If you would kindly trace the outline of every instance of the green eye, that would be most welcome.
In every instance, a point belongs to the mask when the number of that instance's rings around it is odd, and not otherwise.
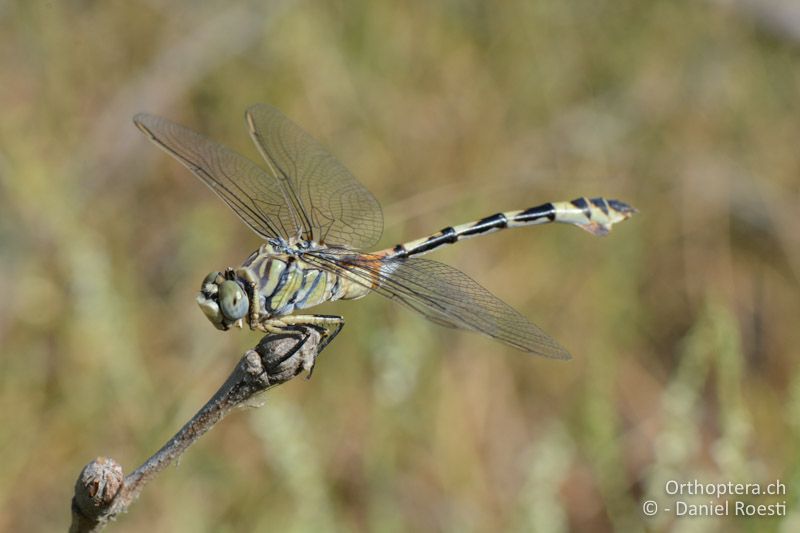
[[[221,311],[228,320],[234,321],[244,317],[247,313],[249,308],[249,299],[240,284],[235,281],[227,280],[219,285],[219,303]]]
[[[207,290],[207,286],[215,284],[216,281],[220,274],[219,272],[211,272],[206,276],[201,285],[201,290]]]

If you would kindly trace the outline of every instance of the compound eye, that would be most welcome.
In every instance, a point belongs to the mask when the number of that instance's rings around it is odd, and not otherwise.
[[[220,308],[223,314],[228,320],[233,321],[239,320],[247,314],[249,307],[249,300],[246,293],[238,282],[231,280],[226,280],[219,285],[219,302]]]
[[[210,285],[215,285],[216,280],[220,276],[220,272],[211,272],[206,276],[201,285],[201,291],[212,292],[208,290]]]

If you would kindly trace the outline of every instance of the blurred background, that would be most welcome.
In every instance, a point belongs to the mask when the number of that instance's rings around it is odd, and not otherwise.
[[[800,179],[800,9],[796,3],[768,1],[439,2],[169,2],[0,2],[0,531],[65,531],[73,484],[82,466],[99,454],[114,457],[129,472],[156,450],[209,398],[258,335],[248,331],[221,333],[211,326],[194,303],[195,293],[207,272],[240,263],[260,241],[186,169],[150,144],[131,124],[136,111],[164,115],[257,159],[244,126],[243,111],[251,102],[270,102],[322,141],[385,206],[385,246],[496,212],[585,195],[623,199],[641,211],[602,240],[571,227],[550,226],[505,232],[453,246],[431,256],[461,268],[532,319],[575,354],[569,363],[530,357],[475,334],[445,330],[378,296],[316,308],[345,315],[348,325],[323,355],[310,382],[299,378],[261,397],[265,405],[235,412],[156,479],[109,531],[797,531],[800,526],[800,368],[797,358],[800,341]],[[673,512],[645,518],[640,507],[647,498],[669,507],[666,480],[709,482],[785,482],[787,495],[750,499],[754,503],[787,502],[787,516],[773,519],[676,519]]]

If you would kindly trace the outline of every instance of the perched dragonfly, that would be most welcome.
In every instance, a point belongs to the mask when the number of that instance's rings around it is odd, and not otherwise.
[[[606,235],[613,224],[629,218],[636,210],[620,201],[595,198],[543,204],[529,209],[499,213],[468,223],[445,228],[437,233],[375,252],[366,252],[381,236],[384,221],[379,203],[333,155],[297,125],[271,106],[258,104],[246,109],[245,118],[251,136],[267,165],[263,169],[237,153],[193,131],[161,117],[138,113],[133,122],[156,144],[179,161],[216,193],[248,226],[266,241],[238,267],[211,273],[203,280],[197,301],[206,316],[221,331],[246,322],[252,330],[276,333],[314,328],[321,333],[321,350],[339,333],[345,322],[341,316],[291,313],[329,301],[359,299],[372,291],[400,302],[438,324],[480,332],[523,351],[558,359],[570,358],[568,351],[519,313],[458,269],[418,256],[465,239],[503,229],[554,222],[573,224],[596,235]]]

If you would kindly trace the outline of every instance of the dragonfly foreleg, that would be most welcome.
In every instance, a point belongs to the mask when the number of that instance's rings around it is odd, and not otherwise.
[[[308,360],[309,356],[305,354],[301,354],[299,364],[293,360],[308,340],[310,336],[309,328],[296,326],[288,326],[277,332],[272,332],[267,334],[264,339],[272,339],[279,336],[293,339],[295,343],[290,350],[283,354],[278,355],[270,352],[268,357],[263,361],[269,370],[269,374],[275,374],[280,375],[288,371],[294,376],[310,367],[313,368],[316,351],[310,356],[311,361]]]
[[[338,334],[344,326],[344,320],[342,316],[328,315],[289,315],[278,318],[267,319],[259,324],[259,328],[268,333],[285,333],[289,332],[300,333],[303,337],[292,351],[292,354],[307,341],[309,334],[308,330],[313,329],[319,332],[321,336],[320,343],[315,356],[309,360],[304,361],[303,367],[308,373],[309,378],[312,373],[317,357],[324,349]]]

